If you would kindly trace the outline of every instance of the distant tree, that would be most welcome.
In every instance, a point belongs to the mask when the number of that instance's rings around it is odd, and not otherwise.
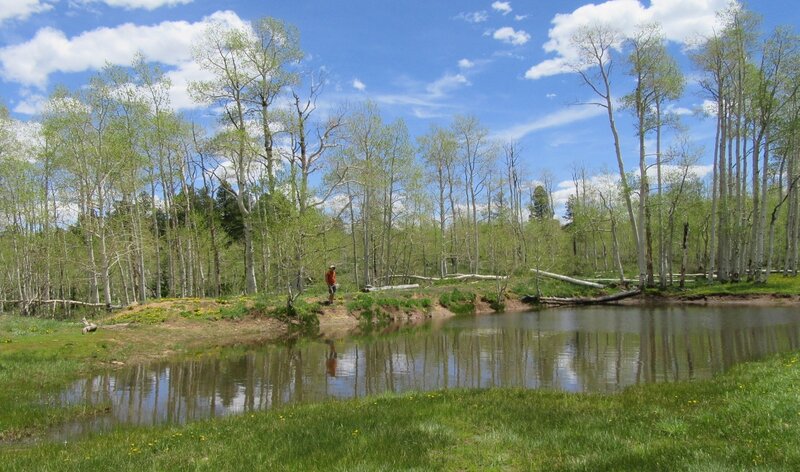
[[[242,213],[230,188],[230,184],[225,181],[222,181],[216,192],[215,199],[215,205],[217,213],[219,216],[221,226],[232,242],[242,242],[244,239],[244,225]]]
[[[530,208],[531,218],[534,218],[538,220],[549,219],[553,217],[548,193],[542,185],[537,185],[534,189]]]

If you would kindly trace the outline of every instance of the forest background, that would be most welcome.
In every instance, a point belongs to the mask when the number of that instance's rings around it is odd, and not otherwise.
[[[69,301],[112,306],[168,297],[220,296],[243,293],[297,293],[320,281],[325,267],[335,262],[342,280],[353,288],[392,283],[409,275],[441,277],[457,273],[517,274],[536,268],[562,273],[611,277],[643,286],[679,284],[687,272],[722,281],[765,280],[774,269],[796,276],[800,202],[798,195],[798,37],[787,27],[765,30],[755,13],[735,4],[718,15],[720,28],[683,51],[704,99],[701,111],[714,126],[714,136],[705,147],[694,138],[675,104],[686,92],[687,74],[659,23],[640,24],[634,31],[618,31],[599,21],[580,25],[569,37],[571,55],[555,58],[576,77],[587,109],[600,110],[616,165],[600,175],[580,163],[571,169],[572,183],[566,205],[556,207],[556,193],[564,191],[546,169],[539,169],[511,133],[492,133],[476,114],[457,114],[413,136],[403,118],[387,119],[378,101],[365,100],[320,107],[329,82],[324,70],[309,70],[297,28],[279,19],[266,17],[243,23],[211,22],[192,49],[193,64],[203,73],[189,83],[189,97],[211,111],[211,119],[196,120],[172,107],[171,78],[141,54],[129,65],[109,65],[78,87],[57,87],[43,104],[37,122],[23,122],[3,109],[0,130],[0,225],[1,299],[28,314]],[[635,153],[621,144],[623,135],[636,140]],[[634,129],[616,125],[620,116],[629,117]],[[544,62],[527,73],[543,74]]]

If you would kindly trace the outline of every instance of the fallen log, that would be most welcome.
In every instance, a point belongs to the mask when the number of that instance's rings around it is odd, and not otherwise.
[[[590,278],[584,280],[598,283],[617,283],[621,281],[620,278]],[[623,283],[630,284],[638,282],[637,280],[627,278],[622,280]]]
[[[121,305],[112,305],[108,306],[104,303],[95,303],[72,300],[44,300],[34,299],[32,300],[2,300],[1,302],[5,304],[21,304],[36,305],[59,304],[73,305],[89,307],[117,309],[124,307]]]
[[[442,278],[435,277],[431,277],[415,275],[396,274],[394,275],[388,275],[383,277],[384,279],[401,278],[418,280],[427,281],[438,281]]]
[[[84,325],[82,329],[82,334],[85,334],[90,332],[94,332],[96,331],[98,327],[95,323],[90,323],[85,317],[81,319]]]
[[[456,280],[472,279],[483,280],[503,280],[507,279],[507,276],[499,275],[466,274],[453,274],[445,275],[443,278],[404,274],[396,274],[394,275],[388,275],[383,278],[387,279],[396,278],[402,278],[426,281]]]
[[[544,271],[536,269],[530,269],[532,272],[551,278],[563,281],[577,285],[589,287],[594,288],[605,288],[605,286],[601,284],[584,280],[577,279],[570,277],[562,275]]]
[[[579,305],[600,304],[607,303],[635,296],[641,293],[640,290],[636,289],[598,297],[572,297],[568,298],[556,297],[539,297],[538,302],[543,304],[552,305]],[[526,297],[523,297],[524,302]]]
[[[376,286],[365,286],[363,290],[365,292],[369,292],[389,290],[401,290],[419,288],[419,284],[407,284],[403,285],[391,285],[375,287]]]
[[[451,275],[447,275],[443,278],[446,280],[461,280],[466,279],[489,280],[504,280],[508,278],[507,276],[499,275],[492,275],[470,274],[453,274]]]

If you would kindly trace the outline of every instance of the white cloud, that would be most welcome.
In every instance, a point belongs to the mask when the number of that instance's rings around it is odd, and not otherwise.
[[[129,65],[138,51],[149,60],[172,66],[182,66],[191,61],[191,48],[211,23],[219,23],[228,27],[244,27],[245,23],[236,13],[229,11],[218,11],[196,23],[181,21],[167,21],[151,26],[141,26],[128,23],[111,28],[100,28],[69,38],[61,31],[49,27],[40,29],[32,39],[26,42],[0,49],[0,74],[5,80],[45,88],[50,74],[57,72],[80,72],[88,70],[99,70],[107,63],[122,65]]]
[[[511,5],[510,7],[510,2],[504,1],[496,1],[492,3],[491,7],[495,10],[505,15],[509,14],[512,10]]]
[[[431,96],[437,98],[464,85],[469,85],[469,82],[465,76],[461,74],[445,74],[440,78],[433,82],[427,85],[426,89]]]
[[[592,118],[604,114],[605,110],[600,107],[592,106],[582,106],[562,109],[543,117],[536,118],[528,122],[512,126],[512,127],[494,133],[494,137],[502,141],[516,141],[533,132],[546,129],[557,127]]]
[[[730,0],[651,0],[649,6],[644,6],[640,0],[610,0],[597,4],[591,3],[580,7],[568,14],[558,14],[551,20],[552,26],[548,33],[549,39],[543,46],[544,52],[556,54],[554,58],[549,58],[530,68],[525,75],[529,80],[573,71],[572,65],[577,58],[578,54],[571,44],[572,36],[582,27],[600,22],[620,31],[624,35],[630,37],[636,30],[638,25],[656,22],[660,24],[666,39],[675,43],[686,44],[700,36],[709,35],[719,28],[719,20],[716,13],[728,7]]]
[[[488,13],[485,11],[479,11],[475,12],[462,12],[458,14],[455,18],[471,23],[478,23],[485,22],[488,18]]]
[[[706,115],[716,117],[718,110],[718,103],[709,99],[705,99],[700,106],[701,111]]]
[[[493,32],[493,38],[513,45],[522,45],[526,43],[530,40],[530,35],[523,30],[516,31],[511,27],[503,27]]]
[[[363,91],[366,89],[366,85],[360,80],[356,77],[352,82],[352,87],[359,91]]]
[[[528,18],[529,15],[525,14],[527,15],[515,15],[514,19],[517,21],[521,21],[527,18]]]
[[[695,114],[691,109],[685,107],[681,107],[674,104],[670,104],[665,108],[665,113],[680,116],[687,116]]]
[[[193,0],[84,0],[80,3],[103,3],[111,7],[117,7],[127,9],[143,9],[151,11],[164,6],[173,7],[171,6],[182,5],[192,3]]]
[[[451,93],[462,87],[471,85],[469,81],[463,74],[446,73],[432,82],[423,85],[413,81],[407,83],[408,92],[399,94],[384,94],[373,97],[377,103],[393,106],[403,106],[410,107],[413,114],[419,118],[429,118],[445,116],[441,110],[453,107],[444,101],[449,97]]]
[[[543,61],[527,70],[525,74],[525,78],[534,80],[543,77],[560,74],[565,72],[569,72],[573,70],[572,62],[563,57],[555,57],[557,58],[548,59]]]
[[[47,102],[47,97],[40,94],[36,94],[26,90],[21,93],[21,99],[15,106],[12,111],[16,113],[27,115],[36,115],[42,112]]]
[[[0,23],[6,20],[16,19],[21,20],[27,19],[30,15],[50,10],[54,7],[50,2],[39,0],[0,0]]]
[[[203,108],[207,105],[196,103],[191,97],[188,91],[189,82],[196,81],[212,80],[213,77],[211,73],[203,69],[193,61],[181,62],[175,69],[166,72],[165,76],[170,82],[172,86],[169,91],[170,104],[176,110],[183,110],[199,108]]]
[[[458,67],[461,69],[469,69],[475,66],[474,62],[465,58],[458,61]]]
[[[548,93],[547,95],[546,93],[546,98],[551,99],[558,97],[556,93]]]

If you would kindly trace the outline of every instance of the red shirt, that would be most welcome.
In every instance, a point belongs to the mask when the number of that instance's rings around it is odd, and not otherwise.
[[[326,281],[327,285],[332,285],[336,284],[336,277],[335,270],[332,269],[327,271],[325,275],[326,277]]]

